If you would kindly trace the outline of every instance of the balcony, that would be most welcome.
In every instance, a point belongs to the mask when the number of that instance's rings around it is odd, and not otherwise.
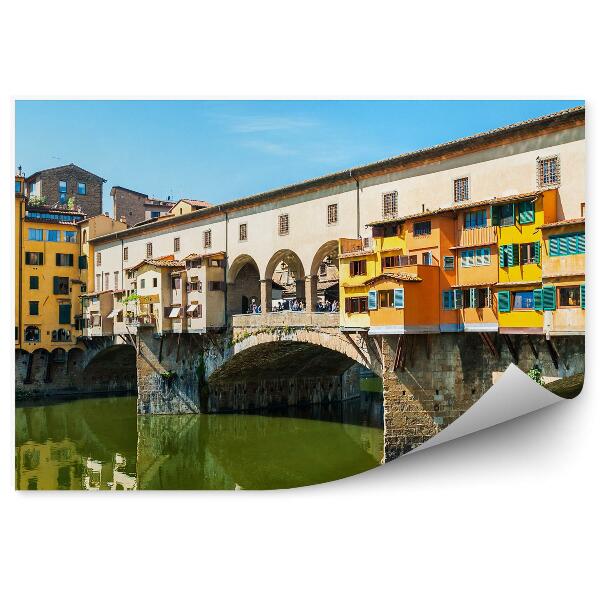
[[[373,250],[373,242],[372,238],[361,238],[357,239],[343,238],[340,241],[340,252],[342,255],[345,254],[366,251]]]
[[[497,241],[496,227],[492,226],[484,227],[469,229],[460,228],[457,233],[457,246],[462,247],[471,247],[489,245],[495,244]]]

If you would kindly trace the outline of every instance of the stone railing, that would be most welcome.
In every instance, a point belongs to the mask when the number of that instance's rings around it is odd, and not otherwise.
[[[283,312],[273,312],[262,314],[247,314],[233,315],[232,320],[233,328],[291,327],[312,327],[339,328],[340,320],[339,313],[331,312],[281,311]]]

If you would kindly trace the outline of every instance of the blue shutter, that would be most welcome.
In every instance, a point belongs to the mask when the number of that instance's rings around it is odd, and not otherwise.
[[[543,311],[551,311],[556,309],[556,290],[555,286],[545,286],[542,288],[543,302]]]
[[[577,254],[578,240],[578,235],[574,234],[575,235],[571,235],[567,236],[566,240],[567,246],[567,253],[568,255],[572,255]]]
[[[511,292],[506,290],[501,290],[503,291],[498,291],[498,312],[510,312],[511,307],[510,296]]]
[[[584,232],[580,232],[576,234],[575,234],[577,238],[577,253],[585,253],[585,234]]]
[[[70,324],[71,316],[71,305],[67,304],[60,304],[59,307],[59,324]]]
[[[371,310],[376,310],[377,308],[377,291],[375,290],[370,290],[368,293],[368,309]]]
[[[396,309],[400,309],[404,308],[404,288],[396,288],[398,289],[394,289],[394,306]]]
[[[568,251],[567,236],[562,236],[562,235],[558,237],[558,255],[563,256],[568,254]]]
[[[558,237],[556,236],[550,236],[549,241],[549,255],[552,256],[558,256],[559,254],[559,248]]]
[[[542,311],[543,309],[543,292],[542,288],[538,288],[533,290],[534,302],[534,309],[537,311]]]
[[[586,308],[585,301],[585,284],[581,284],[583,285],[580,285],[580,305],[582,309],[585,309]]]
[[[446,290],[448,291],[443,291],[443,305],[444,309],[449,310],[455,309],[454,292],[451,290]]]
[[[455,289],[454,292],[454,307],[458,309],[462,309],[463,307],[463,291],[460,289]]]

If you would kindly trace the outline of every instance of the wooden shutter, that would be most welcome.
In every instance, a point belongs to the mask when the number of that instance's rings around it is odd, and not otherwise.
[[[585,284],[581,284],[583,285],[580,285],[580,305],[582,309],[585,309],[586,308],[585,301]]]
[[[70,324],[71,310],[71,304],[60,304],[59,307],[59,324]]]
[[[558,255],[562,256],[567,255],[568,251],[568,247],[567,236],[559,236],[558,239]]]
[[[558,237],[556,236],[551,236],[549,239],[549,252],[550,256],[558,256],[559,254],[559,248]]]
[[[533,290],[534,304],[534,310],[539,311],[543,310],[543,292],[542,288],[538,288]]]
[[[55,294],[59,294],[60,292],[60,280],[61,278],[57,276],[54,276],[53,279],[53,293]]]
[[[354,276],[355,274],[355,261],[351,261],[349,267],[350,265],[350,276]]]
[[[503,245],[501,245],[499,249],[500,250],[499,263],[500,267],[507,267],[508,250],[509,246]]]
[[[455,289],[454,292],[454,307],[458,309],[462,309],[463,307],[463,291],[460,289]]]
[[[543,304],[543,310],[547,311],[556,310],[556,290],[555,286],[545,286],[542,288]]]
[[[519,244],[512,244],[511,246],[512,248],[509,266],[518,266],[519,264]]]
[[[345,298],[345,311],[346,313],[350,313],[351,311],[351,299],[349,298]]]
[[[585,253],[585,234],[584,232],[580,232],[576,234],[575,234],[577,238],[577,253]]]
[[[492,293],[491,288],[487,287],[486,290],[485,305],[487,308],[491,308],[492,304]]]
[[[373,226],[372,229],[372,237],[384,237],[384,228],[381,226]]]
[[[471,308],[478,308],[477,303],[478,305],[477,298],[477,289],[475,288],[470,288],[469,293],[470,300],[470,304]]]
[[[510,296],[511,292],[506,290],[501,290],[503,291],[498,291],[498,312],[510,312],[511,308],[511,300]]]
[[[541,245],[539,241],[535,241],[537,242],[534,242],[534,259],[536,264],[539,265],[541,264],[541,251],[540,247]]]
[[[526,200],[520,202],[518,206],[518,216],[520,224],[526,224],[535,222],[534,204],[533,202]]]
[[[377,291],[375,290],[370,290],[368,293],[368,309],[371,310],[376,310],[377,308]]]
[[[567,245],[567,253],[568,255],[572,255],[577,253],[577,243],[578,239],[576,235],[574,233],[573,235],[569,235],[566,239]]]
[[[394,289],[394,308],[400,309],[404,308],[404,288],[398,288]]]

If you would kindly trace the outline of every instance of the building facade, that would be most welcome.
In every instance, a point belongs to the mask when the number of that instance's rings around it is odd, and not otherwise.
[[[103,184],[107,180],[72,163],[63,166],[37,171],[26,178],[27,193],[30,203],[50,206],[56,208],[75,208],[88,216],[94,216],[102,213],[102,202]]]

